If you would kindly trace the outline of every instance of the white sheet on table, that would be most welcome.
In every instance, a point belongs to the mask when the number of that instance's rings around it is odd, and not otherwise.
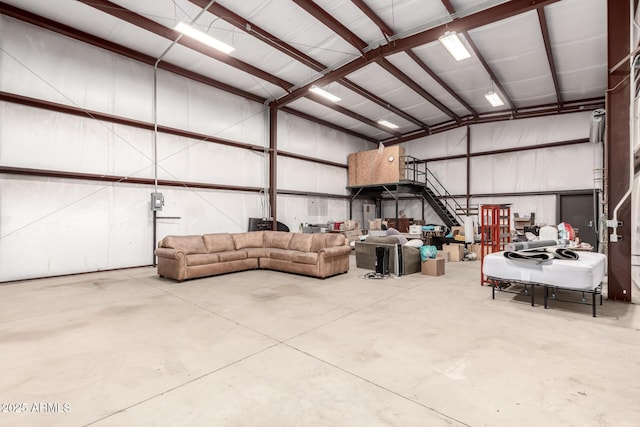
[[[606,268],[606,256],[600,253],[580,252],[580,260],[566,260],[556,259],[552,261],[538,264],[530,262],[510,260],[504,257],[503,252],[498,252],[485,256],[483,264],[483,274],[494,278],[507,280],[524,281],[549,285],[570,289],[581,290],[593,290],[601,283],[604,277]]]

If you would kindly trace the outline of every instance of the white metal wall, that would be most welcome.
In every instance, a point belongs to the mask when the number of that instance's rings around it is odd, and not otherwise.
[[[372,144],[360,139],[283,112],[278,112],[278,149],[284,151],[346,165],[349,153],[372,149]],[[311,162],[279,155],[277,169],[278,190],[286,190],[347,196],[348,169],[341,167]],[[322,224],[331,221],[343,221],[349,218],[349,202],[347,198],[341,199],[314,196],[282,195],[278,197],[277,217],[279,221],[284,223],[293,231],[298,231],[300,223]],[[352,219],[361,221],[362,213],[361,204],[354,203]]]
[[[152,214],[149,206],[153,185],[118,183],[18,175],[0,175],[0,282],[14,280],[150,264],[152,260]],[[0,90],[12,93],[146,122],[153,121],[153,67],[0,15]],[[0,102],[0,165],[12,167],[154,179],[154,137],[151,131],[5,102]],[[158,124],[256,146],[268,145],[265,106],[159,69],[157,90]],[[195,139],[160,133],[157,140],[158,178],[163,180],[264,189],[268,177],[265,153]],[[159,216],[179,218],[158,220],[157,236],[246,230],[249,217],[262,217],[267,205],[264,193],[161,186],[167,204]],[[371,148],[368,142],[280,112],[278,119],[278,143],[281,150],[344,164],[349,153]],[[347,169],[279,156],[278,189],[346,195]],[[322,222],[347,219],[348,200],[317,197],[279,196],[278,219],[296,230],[298,222]]]
[[[583,143],[571,145],[478,156],[472,156],[470,160],[470,194],[519,193],[541,191],[560,191],[592,189],[595,185],[599,187],[600,183],[594,183],[594,170],[602,167],[602,144]],[[591,111],[547,117],[513,120],[470,126],[470,152],[475,153],[530,146],[588,138],[591,125]],[[421,159],[435,158],[466,154],[467,146],[467,128],[461,128],[406,143],[406,153]],[[472,197],[471,205],[494,203],[512,203],[512,213],[528,214],[535,211],[537,222],[552,224],[556,222],[556,197],[547,195],[529,195],[525,196],[512,196]],[[428,162],[428,167],[451,194],[466,195],[466,158]],[[433,214],[430,207],[424,216]]]
[[[153,186],[12,175],[1,175],[0,180],[0,281],[150,264],[151,260],[151,216],[148,199]],[[152,67],[6,17],[0,17],[0,90],[21,95],[148,122],[152,121]],[[128,177],[153,178],[153,134],[149,131],[8,103],[0,103],[0,163],[5,166]],[[159,124],[259,146],[266,145],[266,116],[262,105],[160,70],[158,74],[158,114]],[[472,192],[525,191],[541,188],[548,189],[590,188],[594,146],[587,144],[561,148],[472,158]],[[263,188],[266,182],[266,160],[263,153],[160,133],[158,140],[158,178],[181,182],[194,182]],[[181,217],[158,221],[158,235],[246,230],[247,217],[263,216],[266,197],[257,193],[161,187],[167,202],[161,216]],[[471,127],[472,152],[588,137],[589,113],[582,113],[541,119],[517,120]],[[278,149],[346,165],[348,153],[371,149],[370,143],[282,112],[278,116]],[[279,156],[278,190],[346,195],[347,169]],[[295,231],[300,222],[321,223],[348,219],[348,199],[307,196],[278,196],[278,219]],[[407,154],[422,158],[466,153],[466,129],[462,128],[407,143]],[[466,168],[464,159],[433,162],[433,170],[452,194],[465,192]],[[509,198],[517,212],[543,210],[544,216],[555,210],[543,196],[538,202],[535,198]],[[400,207],[409,216],[420,218],[420,205],[408,200]],[[362,214],[355,203],[354,220]],[[390,216],[387,205],[383,215]]]
[[[152,236],[148,197],[149,191],[145,186],[103,183],[80,180],[54,179],[0,175],[0,280],[4,281],[132,266],[151,263],[151,242]]]
[[[31,97],[74,106],[149,122],[152,118],[152,68],[140,63],[105,51],[5,16],[0,16],[0,41],[3,51],[0,57],[0,90],[11,92]]]

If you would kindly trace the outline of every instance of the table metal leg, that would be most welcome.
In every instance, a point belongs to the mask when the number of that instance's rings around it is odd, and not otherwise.
[[[548,286],[545,285],[544,288],[544,308],[547,309],[548,307]]]
[[[535,306],[534,297],[535,299],[535,286],[533,285],[531,285],[531,305],[532,307]]]

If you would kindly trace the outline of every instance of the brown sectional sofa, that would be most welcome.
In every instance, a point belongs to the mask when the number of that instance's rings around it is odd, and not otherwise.
[[[155,253],[158,258],[158,273],[160,277],[166,277],[181,281],[189,279],[251,269],[262,268],[323,278],[349,271],[349,256],[351,249],[341,234],[309,234],[272,231],[255,231],[242,233],[222,233],[186,236],[167,236],[159,242]]]

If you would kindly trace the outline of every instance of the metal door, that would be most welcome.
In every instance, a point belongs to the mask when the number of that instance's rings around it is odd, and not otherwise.
[[[578,234],[580,241],[589,243],[595,248],[594,250],[598,251],[598,240],[596,231],[598,223],[596,216],[594,193],[586,194],[559,195],[559,207],[558,211],[559,217],[559,222],[565,222],[571,225],[573,229],[578,229]]]

